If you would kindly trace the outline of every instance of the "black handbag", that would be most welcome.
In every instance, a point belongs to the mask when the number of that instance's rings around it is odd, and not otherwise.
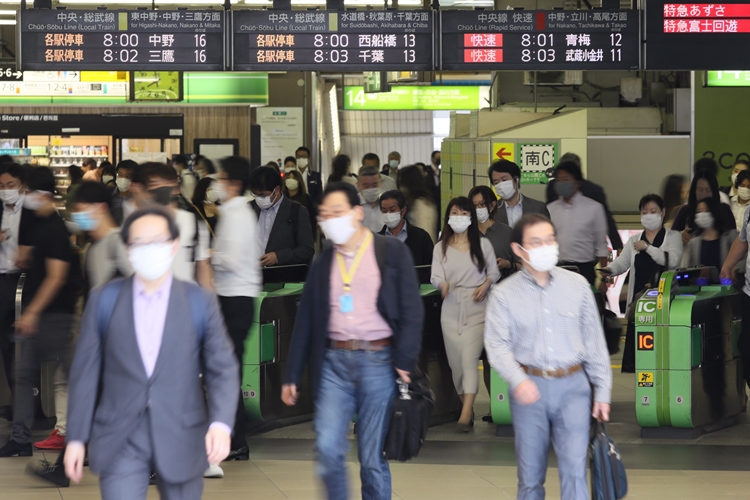
[[[618,500],[624,498],[627,494],[628,486],[626,473],[618,448],[608,434],[604,423],[598,422],[595,429],[594,436],[591,442],[589,451],[590,459],[592,500]]]
[[[411,374],[411,384],[406,384],[399,377],[397,381],[398,387],[398,394],[392,405],[391,419],[384,445],[383,455],[388,460],[397,460],[403,462],[417,456],[425,440],[428,426],[435,404],[435,397],[430,387],[429,378],[420,372]]]

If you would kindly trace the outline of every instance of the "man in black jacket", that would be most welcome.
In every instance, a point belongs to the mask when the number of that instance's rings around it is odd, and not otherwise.
[[[315,408],[314,424],[317,435],[318,472],[324,481],[329,499],[348,498],[345,462],[348,426],[353,415],[357,413],[359,458],[361,463],[362,497],[373,500],[391,500],[391,478],[388,464],[382,452],[390,418],[391,403],[396,393],[396,374],[409,383],[409,375],[416,367],[420,349],[423,318],[423,307],[416,275],[410,253],[406,247],[395,239],[375,235],[363,226],[364,213],[355,186],[344,183],[332,183],[327,186],[319,212],[323,231],[334,247],[326,249],[315,261],[310,271],[298,311],[287,360],[285,383],[282,389],[282,399],[286,405],[295,405],[306,362],[310,360],[309,376]]]
[[[320,203],[322,195],[323,186],[320,173],[309,169],[309,165],[311,156],[311,152],[309,148],[302,146],[295,151],[296,165],[296,169],[300,172],[307,187],[307,193],[316,205]]]
[[[250,188],[255,198],[252,204],[258,218],[258,233],[262,266],[303,264],[309,265],[314,254],[314,243],[307,208],[285,197],[281,190],[281,177],[276,169],[264,166],[255,169],[250,178]]]
[[[584,179],[580,183],[579,188],[579,192],[584,196],[600,203],[604,208],[606,216],[608,229],[607,234],[613,249],[620,251],[624,247],[618,232],[617,226],[615,222],[608,206],[605,193],[602,187],[588,180]],[[556,181],[553,179],[548,183],[546,192],[547,204],[551,203],[557,200],[559,196],[555,188]],[[567,161],[573,162],[581,169],[581,161],[579,156],[574,153],[566,153],[560,158],[560,163]]]
[[[430,236],[426,231],[413,225],[408,225],[406,218],[407,207],[404,195],[398,190],[392,190],[381,195],[379,202],[384,225],[379,234],[386,236],[392,236],[406,244],[412,254],[415,266],[431,265],[434,245]]]

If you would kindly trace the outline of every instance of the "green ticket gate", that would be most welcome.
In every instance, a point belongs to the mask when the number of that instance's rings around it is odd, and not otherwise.
[[[740,296],[731,284],[719,284],[717,269],[701,267],[687,270],[682,269],[663,273],[657,289],[647,291],[636,305],[635,341],[636,345],[636,416],[643,438],[692,438],[736,423],[742,406],[743,388],[742,370],[737,344],[741,329],[741,307]]]

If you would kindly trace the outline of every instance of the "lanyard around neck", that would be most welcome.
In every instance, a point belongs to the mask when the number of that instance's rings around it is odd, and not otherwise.
[[[336,256],[341,276],[345,291],[350,291],[352,281],[356,273],[362,258],[372,242],[373,236],[371,232],[367,231],[365,238],[355,256],[350,268],[347,272],[343,256],[340,252],[336,252]]]

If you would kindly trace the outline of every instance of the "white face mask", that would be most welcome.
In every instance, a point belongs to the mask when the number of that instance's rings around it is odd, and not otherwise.
[[[268,196],[266,197],[257,197],[256,196],[255,201],[261,210],[267,210],[273,206],[274,204],[271,200],[272,196]]]
[[[739,174],[737,173],[735,173],[731,175],[731,181],[733,187],[736,183],[737,178]]]
[[[699,229],[708,229],[713,227],[714,223],[714,219],[713,215],[709,212],[695,213],[695,222]]]
[[[299,169],[305,169],[308,165],[308,159],[306,158],[298,158],[296,164]]]
[[[655,231],[661,228],[662,224],[662,218],[661,214],[649,213],[651,214],[641,214],[641,224],[646,230]]]
[[[289,179],[285,179],[285,184],[288,190],[292,191],[296,191],[299,187],[299,183],[296,179],[292,178],[287,178]]]
[[[393,229],[398,226],[401,221],[401,214],[397,212],[398,213],[388,213],[382,214],[382,218],[383,222],[389,229]]]
[[[34,191],[25,195],[23,202],[24,207],[30,210],[35,211],[39,210],[45,203],[45,195],[52,194],[45,191]]]
[[[130,179],[122,178],[117,178],[115,182],[116,182],[117,187],[120,192],[125,192],[129,191],[132,182]]]
[[[140,246],[129,251],[129,260],[136,274],[146,281],[153,281],[162,277],[171,269],[174,258],[173,251],[175,244],[171,243],[156,243]]]
[[[206,201],[210,202],[211,203],[215,203],[220,200],[219,199],[218,195],[214,187],[210,188],[206,191]]]
[[[455,233],[459,234],[463,233],[470,227],[471,223],[471,216],[453,216],[449,216],[448,224]]]
[[[744,187],[742,187],[742,186],[738,188],[738,195],[741,200],[746,201],[750,200],[750,188]]]
[[[375,203],[378,199],[380,195],[380,188],[371,188],[362,190],[362,195],[365,201],[369,203]]]
[[[554,268],[557,265],[559,256],[559,247],[557,243],[550,245],[545,245],[528,250],[521,248],[527,252],[530,260],[522,259],[534,269],[534,270],[542,272],[547,272]]]
[[[515,195],[516,191],[513,180],[507,180],[494,185],[495,190],[497,194],[501,196],[501,198],[506,200],[511,198]]]
[[[483,208],[477,208],[476,210],[477,218],[479,223],[485,223],[489,218],[489,213],[488,209],[485,207]]]
[[[390,160],[389,163],[389,167],[392,169],[397,169],[399,165],[399,161],[397,160]]]
[[[0,190],[0,199],[4,204],[9,205],[15,205],[20,199],[21,195],[18,189],[8,189],[6,190]]]
[[[342,245],[349,241],[353,237],[357,230],[357,228],[353,226],[353,215],[349,214],[344,216],[333,218],[320,222],[320,225],[326,237],[327,238],[337,245]]]
[[[225,188],[225,184],[218,181],[211,184],[211,190],[218,200],[222,202],[226,201],[228,199],[229,195]]]
[[[102,183],[107,184],[115,179],[114,178],[114,177],[110,175],[105,175],[107,176],[102,176]]]

